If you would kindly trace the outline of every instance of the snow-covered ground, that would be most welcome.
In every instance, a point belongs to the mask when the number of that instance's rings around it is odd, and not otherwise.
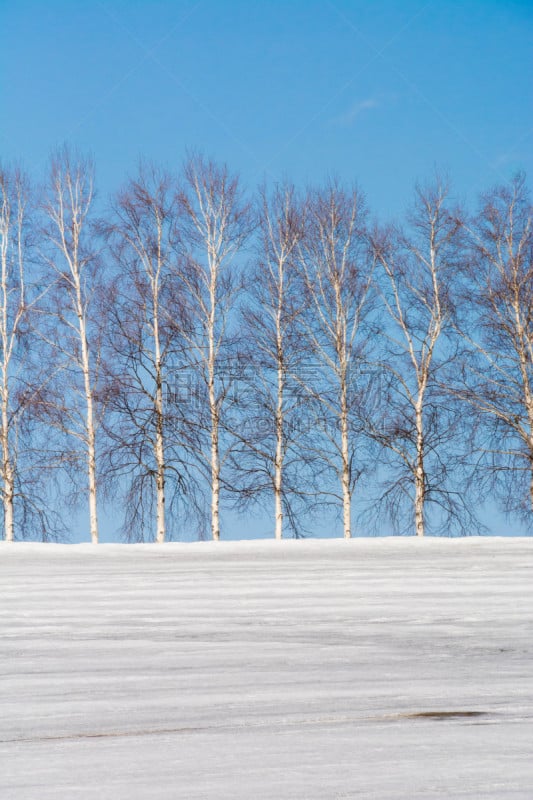
[[[0,650],[0,797],[4,800],[201,800],[328,800],[352,798],[498,798],[533,798],[533,539],[377,539],[346,541],[243,542],[124,546],[0,545]]]

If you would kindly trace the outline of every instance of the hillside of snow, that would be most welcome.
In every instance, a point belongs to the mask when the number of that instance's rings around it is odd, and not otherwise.
[[[391,539],[340,541],[233,542],[155,545],[0,545],[0,798],[11,800],[304,800],[476,798],[531,800],[533,790],[533,539]]]

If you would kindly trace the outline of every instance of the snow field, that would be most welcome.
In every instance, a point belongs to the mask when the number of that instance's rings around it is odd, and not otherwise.
[[[4,800],[288,800],[482,798],[533,798],[533,539],[390,539],[270,541],[150,545],[0,545],[0,636],[2,679],[0,683],[0,797]]]

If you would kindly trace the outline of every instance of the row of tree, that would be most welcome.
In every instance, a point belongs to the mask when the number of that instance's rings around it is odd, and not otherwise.
[[[36,189],[19,169],[0,168],[0,350],[1,446],[0,471],[4,539],[59,535],[65,498],[87,502],[91,541],[99,541],[98,511],[105,503],[122,504],[126,538],[162,542],[192,528],[220,538],[220,504],[247,509],[257,503],[271,510],[274,536],[300,535],[314,512],[331,505],[342,515],[344,537],[349,538],[356,515],[365,530],[385,518],[395,531],[469,533],[480,527],[472,510],[490,493],[507,513],[533,520],[533,244],[531,206],[523,176],[484,195],[475,214],[453,205],[444,180],[419,188],[402,225],[381,225],[370,219],[362,192],[333,181],[301,193],[288,184],[262,189],[249,201],[228,169],[195,155],[176,176],[144,163],[106,207],[95,202],[92,164],[65,148],[52,158],[46,183]]]

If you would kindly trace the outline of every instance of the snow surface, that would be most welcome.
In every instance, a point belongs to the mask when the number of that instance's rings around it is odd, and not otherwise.
[[[0,797],[4,800],[155,800],[166,799],[297,800],[437,798],[533,798],[533,539],[475,539],[386,539],[342,541],[236,542],[156,545],[0,545],[0,638],[2,673],[0,684]]]

